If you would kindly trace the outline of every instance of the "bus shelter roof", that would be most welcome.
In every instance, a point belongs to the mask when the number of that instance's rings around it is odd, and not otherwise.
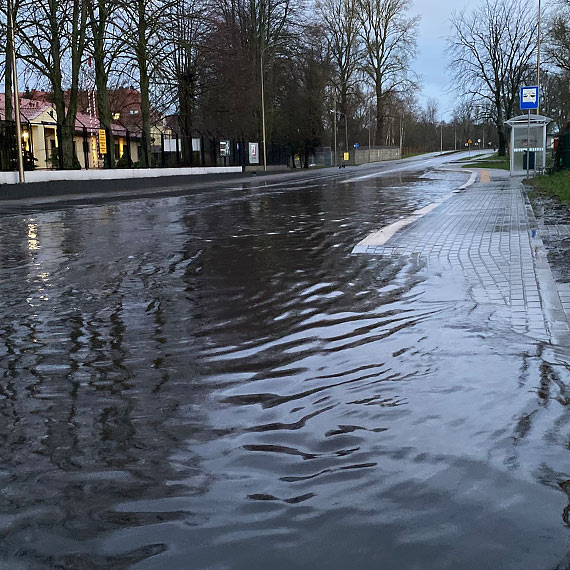
[[[528,125],[529,121],[529,114],[513,117],[504,123],[510,126],[513,127],[520,125]],[[530,124],[535,126],[542,125],[546,125],[552,121],[552,119],[542,115],[530,114]]]

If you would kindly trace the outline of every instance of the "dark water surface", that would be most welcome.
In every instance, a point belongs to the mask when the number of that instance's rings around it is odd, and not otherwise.
[[[353,246],[368,233],[448,193],[466,180],[462,174],[432,174],[432,178],[382,178],[353,183],[306,183],[219,190],[183,197],[142,200],[6,214],[0,218],[0,460],[0,569],[266,569],[552,569],[570,546],[563,517],[568,503],[564,482],[570,479],[568,398],[561,389],[570,378],[565,353],[514,333],[491,308],[476,305],[461,274],[408,257],[396,260],[350,255]]]

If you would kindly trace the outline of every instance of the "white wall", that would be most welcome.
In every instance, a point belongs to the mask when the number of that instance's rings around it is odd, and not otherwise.
[[[242,172],[242,166],[234,167],[210,167],[135,169],[123,169],[103,170],[99,169],[85,170],[52,170],[40,171],[40,170],[25,172],[25,180],[30,183],[37,182],[44,182],[64,180],[74,180],[78,181],[89,180],[99,180],[149,178],[176,176],[187,176],[205,174],[238,173]],[[0,172],[0,184],[13,184],[19,181],[17,172]]]

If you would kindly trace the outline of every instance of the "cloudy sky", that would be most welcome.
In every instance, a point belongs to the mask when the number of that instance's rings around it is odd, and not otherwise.
[[[464,6],[465,2],[449,0],[413,0],[411,13],[420,16],[418,44],[418,55],[413,66],[414,70],[423,77],[422,92],[419,97],[422,107],[428,98],[435,98],[439,103],[439,111],[446,120],[450,118],[456,99],[450,91],[449,73],[447,69],[448,61],[445,51],[446,47],[446,39],[450,34],[450,16],[453,11],[460,11]],[[479,3],[471,1],[468,6],[472,7]]]

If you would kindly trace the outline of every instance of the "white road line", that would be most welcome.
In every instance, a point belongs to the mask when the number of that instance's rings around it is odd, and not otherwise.
[[[454,191],[443,196],[441,199],[415,211],[409,216],[384,227],[377,231],[370,234],[363,240],[358,243],[353,249],[352,253],[365,253],[366,247],[373,246],[384,246],[394,234],[422,217],[436,208],[456,193],[465,189],[474,183],[477,177],[477,171],[471,171],[471,175],[468,181]]]

